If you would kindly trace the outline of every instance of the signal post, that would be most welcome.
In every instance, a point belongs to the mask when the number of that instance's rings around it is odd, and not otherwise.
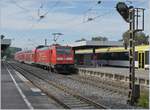
[[[129,39],[129,91],[127,103],[129,103],[131,105],[135,105],[136,102],[137,104],[138,99],[140,96],[140,85],[138,84],[135,85],[135,33],[141,31],[145,30],[144,29],[144,9],[142,8],[135,8],[132,6],[128,7],[124,2],[121,2],[117,3],[117,4],[116,8],[119,13],[123,18],[125,21],[129,23],[129,30],[130,34]]]

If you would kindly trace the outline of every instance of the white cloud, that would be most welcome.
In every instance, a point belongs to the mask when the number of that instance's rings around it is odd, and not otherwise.
[[[66,8],[71,9],[69,8],[74,8],[73,3],[72,5],[73,2],[69,0],[62,0],[63,2],[67,4],[72,4],[61,7],[59,7],[60,12],[56,12],[52,11],[49,12],[44,19],[42,19],[38,24],[37,21],[38,18],[37,13],[37,9],[38,9],[40,5],[39,0],[38,1],[34,0],[16,0],[20,7],[21,6],[31,11],[25,11],[25,10],[18,7],[13,3],[9,2],[12,0],[1,0],[4,2],[1,2],[0,6],[2,6],[1,9],[1,28],[5,29],[14,30],[19,32],[20,31],[34,30],[38,30],[42,32],[44,30],[57,30],[61,31],[65,33],[73,34],[78,33],[84,33],[79,37],[83,37],[83,35],[91,36],[92,35],[98,35],[100,34],[107,37],[111,40],[112,39],[116,39],[117,40],[121,38],[122,33],[126,31],[128,28],[128,24],[123,21],[123,20],[117,12],[116,13],[115,15],[109,15],[101,17],[100,18],[93,21],[87,23],[83,23],[83,16],[76,14],[69,13],[65,12],[61,12],[61,8]],[[148,24],[144,24],[146,25],[146,32],[148,32],[149,26]],[[44,9],[42,13],[46,13],[48,9]],[[148,17],[146,17],[146,22],[148,19]],[[146,16],[150,16],[147,13]],[[48,1],[50,0],[46,0],[44,1]],[[34,19],[31,18],[33,17]],[[116,38],[111,38],[114,37]]]

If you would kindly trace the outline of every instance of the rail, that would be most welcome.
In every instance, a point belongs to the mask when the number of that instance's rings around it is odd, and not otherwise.
[[[88,106],[91,106],[95,108],[104,109],[109,108],[105,106],[97,103],[92,100],[89,99],[84,97],[85,96],[81,96],[79,93],[75,93],[74,91],[67,87],[61,84],[59,84],[55,82],[48,80],[38,75],[33,72],[29,71],[25,69],[20,66],[16,65],[13,64],[13,65],[9,63],[10,66],[21,73],[33,83],[35,85],[39,88],[49,96],[52,98],[65,108],[72,108],[66,104],[63,103],[65,102],[63,102],[48,92],[49,91],[44,88],[40,86],[38,85],[40,84],[35,84],[35,82],[34,82],[30,79],[28,78],[30,77],[26,75],[30,75],[30,76],[38,78],[38,79],[43,81],[48,84],[53,86],[58,89],[63,91],[64,92],[73,96],[74,97],[76,97],[76,99],[79,99],[81,101],[88,104]],[[71,99],[76,100],[73,98]],[[26,74],[23,74],[24,73]]]

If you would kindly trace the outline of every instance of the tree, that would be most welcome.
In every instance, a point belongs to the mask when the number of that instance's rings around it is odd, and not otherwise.
[[[136,33],[135,37],[136,35],[135,39],[136,43],[135,41],[135,45],[148,44],[149,44],[149,40],[148,42],[149,36],[147,35],[146,37],[145,33],[141,32],[137,33]]]
[[[149,44],[148,38],[149,40],[149,35],[146,36],[146,34],[140,31],[141,32],[136,32],[135,35],[135,45]],[[130,35],[129,30],[127,31],[124,33],[123,33],[122,37],[124,38],[122,40],[124,41],[124,45],[128,46],[129,44],[129,39]]]
[[[97,37],[92,37],[92,39],[90,40],[95,41],[108,41],[108,38],[107,37],[103,37],[99,36]]]
[[[9,49],[8,47],[4,53],[3,53],[2,57],[5,56],[7,56],[7,58],[14,58],[14,54],[17,52],[23,50],[21,48],[13,47],[9,47]]]

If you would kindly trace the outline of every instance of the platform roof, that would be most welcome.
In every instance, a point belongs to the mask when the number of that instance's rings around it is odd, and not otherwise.
[[[3,51],[9,47],[11,43],[11,39],[1,39],[1,50]]]
[[[100,47],[118,47],[123,46],[123,42],[117,41],[83,41],[79,42],[75,42],[69,45],[72,46],[74,48],[87,48]]]

